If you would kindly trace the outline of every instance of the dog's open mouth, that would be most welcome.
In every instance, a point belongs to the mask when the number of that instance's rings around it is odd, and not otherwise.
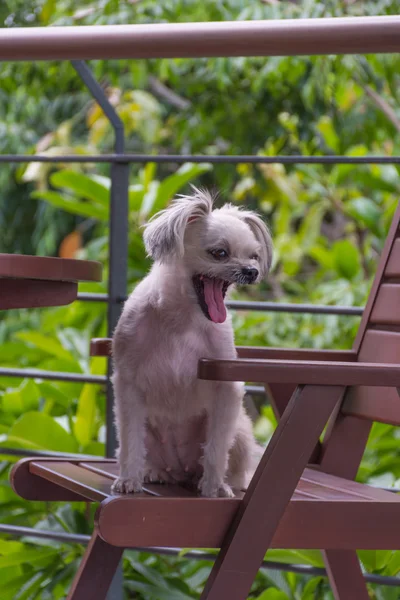
[[[199,304],[205,316],[210,320],[216,323],[223,323],[226,319],[227,314],[224,299],[230,283],[221,279],[207,277],[203,275],[195,275],[193,278],[193,283],[198,299]]]

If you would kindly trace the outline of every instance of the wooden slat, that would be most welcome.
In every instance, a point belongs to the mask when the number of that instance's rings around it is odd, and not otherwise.
[[[112,480],[114,480],[118,475],[119,469],[117,461],[108,463],[104,462],[83,461],[78,464],[82,467],[99,474]]]
[[[393,246],[391,253],[384,272],[385,277],[400,277],[400,239],[396,239]]]
[[[297,493],[304,494],[311,498],[320,501],[330,501],[334,500],[339,502],[360,501],[360,496],[348,494],[343,490],[332,487],[321,487],[318,483],[302,478],[299,483],[296,490]],[[365,501],[371,501],[367,498],[364,498]]]
[[[30,470],[30,465],[34,459],[30,458],[25,458],[18,461],[12,468],[10,475],[10,479],[11,485],[16,494],[27,500],[34,501],[82,501],[82,496],[54,483],[34,474]],[[55,459],[47,458],[45,462],[55,462]]]
[[[362,386],[348,389],[342,408],[342,414],[357,416],[362,418],[396,425],[400,425],[400,400],[396,387],[369,387]],[[364,362],[381,362],[389,364],[398,364],[400,369],[400,333],[387,331],[373,330],[367,330],[360,351],[359,359]]]
[[[209,548],[221,546],[240,504],[238,499],[166,498],[117,496],[104,501],[97,512],[97,522],[101,536],[110,544],[126,547],[144,546]],[[297,495],[290,502],[274,536],[271,547],[300,549],[305,548],[362,549],[398,549],[400,536],[400,503],[391,501],[391,493],[387,492],[387,501],[371,502],[359,498],[340,501],[327,499],[322,501]],[[265,505],[263,516],[268,518],[268,506]]]
[[[400,284],[382,284],[379,289],[376,301],[371,314],[370,322],[374,324],[391,325],[400,325]]]
[[[313,469],[306,468],[302,477],[302,481],[311,482],[319,486],[321,492],[321,496],[327,493],[332,489],[342,492],[347,497],[352,497],[377,502],[389,502],[400,503],[400,495],[395,494],[375,487],[339,477]]]
[[[357,360],[357,355],[354,351],[350,350],[300,349],[279,348],[269,347],[250,347],[238,346],[236,348],[239,358],[258,359],[298,360],[311,361],[324,361],[353,362]]]
[[[396,332],[373,330],[367,330],[359,355],[359,360],[363,362],[375,362],[391,364],[400,364],[400,333]]]
[[[386,268],[391,257],[393,248],[396,245],[400,222],[400,203],[396,209],[377,268],[376,274],[369,295],[362,317],[361,322],[353,345],[353,349],[358,355],[362,346],[363,340],[370,323],[370,318],[375,302],[379,288],[386,273]]]
[[[80,494],[89,500],[100,502],[111,495],[111,483],[109,479],[103,476],[66,461],[54,462],[49,463],[37,461],[30,463],[30,470],[34,475],[38,475],[49,481],[53,482],[62,486],[69,490]]]
[[[143,491],[153,496],[162,497],[196,497],[196,493],[178,485],[155,484],[143,484]],[[80,463],[80,466],[93,472],[103,476],[113,481],[118,475],[118,467],[117,463],[93,463],[85,461],[85,462]]]

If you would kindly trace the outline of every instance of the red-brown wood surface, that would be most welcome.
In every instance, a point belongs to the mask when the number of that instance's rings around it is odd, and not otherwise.
[[[73,581],[67,600],[102,600],[106,597],[108,589],[122,556],[123,548],[114,547],[104,542],[95,530],[87,548],[83,559]]]
[[[361,569],[358,557],[355,551],[333,550],[328,550],[323,552],[324,559],[329,579],[331,585],[335,600],[369,600],[370,598]]]
[[[0,310],[45,307],[66,305],[74,301],[77,296],[78,285],[74,282],[69,282],[45,281],[30,279],[16,279],[0,278]]]
[[[108,543],[123,547],[153,546],[166,547],[220,548],[223,544],[241,504],[241,499],[164,498],[139,495],[134,497],[128,496],[111,497],[101,503],[97,515],[97,524],[101,535]],[[318,548],[343,549],[398,549],[400,530],[400,503],[390,499],[394,494],[387,492],[387,501],[379,500],[374,501],[341,493],[333,488],[324,490],[324,496],[317,498],[305,491],[295,492],[282,517],[270,543],[270,548],[314,549]],[[261,519],[268,518],[269,510],[265,502]],[[246,552],[250,543],[243,546]],[[257,534],[252,536],[252,541],[257,538]]]
[[[13,469],[13,486],[17,493],[34,500],[76,500],[101,501],[97,519],[100,533],[107,543],[119,546],[157,546],[220,547],[234,517],[242,504],[242,498],[228,499],[203,499],[178,486],[148,485],[145,493],[132,495],[111,495],[111,484],[118,471],[115,461],[99,459],[87,462],[72,462],[56,459],[31,459],[21,461]],[[280,524],[272,539],[271,546],[300,548],[331,547],[336,548],[379,547],[396,548],[399,532],[393,525],[393,518],[400,524],[400,496],[381,490],[311,469],[306,469],[293,494]],[[368,542],[368,536],[372,526],[368,519],[379,522],[380,532],[378,537],[374,536]]]
[[[21,255],[0,254],[0,310],[24,308],[44,307],[66,305],[75,300],[77,296],[77,282],[82,281],[101,281],[101,274],[102,268],[100,263],[91,261]]]
[[[31,463],[38,459],[29,458],[25,458],[18,461],[11,469],[10,478],[11,485],[16,494],[27,500],[36,501],[36,500],[55,501],[82,501],[82,496],[40,476],[32,473],[30,467]],[[45,459],[47,463],[59,461],[59,459]],[[69,461],[72,465],[74,461]]]
[[[304,349],[271,348],[267,347],[252,347],[238,346],[236,349],[240,358],[272,359],[291,360],[308,360],[343,361],[355,361],[357,357],[356,353],[351,350],[326,350]],[[111,350],[112,342],[111,338],[95,338],[91,340],[90,351],[90,356],[111,356]]]
[[[395,16],[375,16],[315,19],[281,19],[216,22],[183,23],[120,24],[114,25],[49,27],[45,29],[38,27],[2,29],[0,33],[0,60],[18,60],[127,59],[247,56],[273,56],[339,54],[358,54],[380,52],[399,52],[400,19]]]
[[[391,252],[385,267],[385,277],[390,278],[400,278],[400,240],[399,238],[395,240]]]
[[[400,386],[400,366],[388,364],[316,361],[312,362],[305,361],[241,359],[227,360],[202,359],[199,363],[198,375],[200,379],[224,381],[251,381],[275,383],[325,385],[337,385],[339,381],[344,386],[362,385],[375,386]]]
[[[359,354],[365,334],[369,326],[371,316],[376,300],[379,289],[384,279],[389,262],[389,260],[392,256],[392,250],[398,246],[396,244],[399,231],[400,219],[400,202],[394,215],[382,253],[379,261],[374,279],[370,292],[362,317],[361,321],[353,346],[354,351]],[[394,252],[392,260],[396,260]]]
[[[202,595],[203,600],[218,600],[224,597],[234,600],[243,600],[247,595],[267,549],[271,546],[274,536],[304,469],[323,429],[333,409],[342,396],[344,387],[322,388],[318,386],[307,386],[298,389],[291,399],[283,415],[261,460],[226,536]],[[324,402],[319,401],[322,391],[325,395]]]
[[[400,325],[400,285],[391,283],[389,284],[382,284],[379,289],[376,301],[373,308],[370,319],[370,323],[382,325]]]
[[[110,491],[111,483],[109,479],[99,474],[87,469],[82,468],[81,466],[63,461],[49,463],[39,462],[31,462],[30,467],[30,472],[35,475],[39,475],[44,478],[66,488],[75,493],[83,495],[89,500],[100,502],[106,498],[112,493]]]
[[[95,338],[91,340],[90,347],[90,355],[93,356],[107,356],[105,357],[111,356],[112,341],[111,338]]]
[[[101,281],[102,273],[102,268],[100,263],[93,261],[80,260],[49,257],[43,257],[13,254],[0,254],[0,277],[12,278],[33,279],[76,282],[83,281]]]
[[[398,393],[395,387],[369,387],[362,386],[349,389],[342,407],[342,413],[357,416],[367,419],[394,424],[400,424],[400,401]],[[368,329],[365,334],[360,350],[359,359],[365,363],[374,362],[378,360],[388,364],[400,365],[400,332]]]

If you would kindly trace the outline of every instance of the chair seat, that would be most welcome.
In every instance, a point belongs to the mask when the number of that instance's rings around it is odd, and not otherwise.
[[[203,498],[177,485],[148,484],[143,493],[132,495],[116,495],[111,493],[111,485],[117,474],[117,463],[112,460],[75,461],[54,459],[28,459],[18,463],[13,471],[12,480],[15,491],[25,498],[39,500],[83,500],[101,503],[97,513],[97,524],[101,537],[112,545],[126,547],[156,546],[163,547],[169,546],[203,548],[219,548],[243,499],[243,492],[233,499]],[[298,484],[274,537],[272,548],[302,548],[369,549],[380,548],[397,549],[400,532],[400,495],[307,468]],[[263,514],[254,517],[258,519],[268,519],[268,505]]]

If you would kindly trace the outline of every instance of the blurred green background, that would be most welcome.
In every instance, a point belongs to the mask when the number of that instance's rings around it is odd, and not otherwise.
[[[128,152],[221,154],[398,155],[400,151],[400,56],[394,55],[127,61],[93,61],[89,64],[124,123]],[[140,225],[192,182],[221,190],[220,202],[230,201],[257,209],[270,225],[275,243],[274,265],[268,282],[257,287],[237,289],[236,299],[363,306],[400,190],[397,166],[350,166],[213,165],[205,164],[131,165],[129,203],[129,287],[130,291],[149,269],[141,238]],[[81,285],[81,291],[106,292],[108,240],[109,165],[36,164],[0,166],[0,251],[95,259],[104,264],[104,284]],[[90,97],[70,63],[3,63],[0,67],[0,153],[93,154],[112,151],[113,135],[106,118]],[[398,0],[328,0],[322,1],[234,0],[197,2],[192,0],[104,0],[75,2],[71,0],[3,0],[0,5],[0,27],[237,20],[397,14]],[[2,377],[0,381],[0,447],[104,454],[105,395],[100,386]],[[106,335],[105,304],[77,302],[67,308],[10,312],[0,314],[0,365],[97,374],[105,374],[105,359],[87,357],[90,337]],[[0,599],[63,599],[85,548],[81,546],[31,538],[15,539],[5,535],[0,538]],[[350,348],[360,319],[351,317],[273,313],[237,312],[234,317],[237,344],[251,345],[328,348]],[[127,551],[124,559],[125,597],[146,600],[186,600],[198,598],[212,563]],[[16,458],[0,454],[0,522],[77,533],[91,533],[94,509],[83,504],[26,503],[14,495],[8,483],[9,466]],[[400,484],[400,433],[392,426],[374,425],[358,479],[390,487]],[[260,600],[319,600],[333,598],[325,578],[261,570],[249,597]],[[400,570],[400,552],[360,552],[364,567],[371,572],[395,576]],[[267,559],[323,567],[319,552],[270,551]],[[258,439],[267,443],[275,425],[270,407],[264,405],[255,427]],[[371,599],[398,600],[400,589],[371,585]]]

